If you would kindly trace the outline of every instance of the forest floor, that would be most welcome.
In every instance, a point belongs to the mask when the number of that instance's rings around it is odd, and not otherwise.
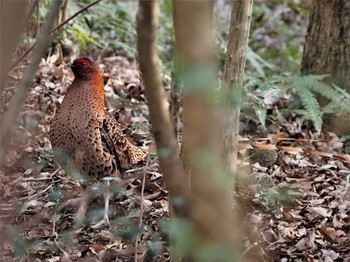
[[[19,126],[12,133],[10,150],[4,159],[0,175],[1,180],[0,189],[1,200],[0,209],[2,256],[1,261],[136,261],[169,261],[168,238],[168,193],[159,170],[155,148],[151,134],[147,107],[137,66],[122,56],[95,59],[102,70],[109,73],[110,78],[105,88],[108,109],[124,127],[126,132],[138,145],[148,147],[151,156],[125,174],[126,186],[111,199],[111,228],[92,229],[88,223],[82,228],[74,228],[74,218],[81,190],[77,182],[68,177],[54,160],[48,136],[49,124],[63,95],[74,77],[65,64],[58,61],[41,62],[24,107],[21,112]],[[262,135],[251,133],[242,135],[246,143],[261,148],[261,143],[278,148],[272,155],[272,162],[259,159],[257,149],[242,147],[240,176],[237,197],[242,205],[245,216],[241,223],[250,229],[245,235],[246,254],[254,254],[259,261],[350,261],[350,162],[344,155],[345,144],[333,133],[317,134],[306,129],[304,122],[296,116],[289,116],[270,126],[271,133],[266,140],[258,139]],[[6,110],[7,104],[17,87],[26,63],[13,70],[2,97],[1,114]],[[88,218],[93,222],[100,216],[103,208],[103,197],[95,198],[88,208]],[[169,90],[169,78],[164,76],[164,86]]]

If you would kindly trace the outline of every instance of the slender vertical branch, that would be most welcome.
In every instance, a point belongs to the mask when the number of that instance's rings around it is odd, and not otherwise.
[[[30,18],[33,14],[36,9],[38,9],[39,3],[40,0],[35,0],[31,6],[30,9],[27,14],[26,20],[29,20]]]
[[[61,23],[67,19],[68,15],[68,11],[71,1],[72,0],[65,0],[62,8],[62,15],[60,23]]]
[[[140,0],[139,9],[137,16],[138,47],[140,67],[145,85],[145,92],[150,112],[150,117],[152,125],[152,130],[155,140],[161,169],[163,173],[165,181],[169,190],[170,198],[175,215],[182,217],[187,217],[189,212],[187,200],[188,200],[189,189],[183,167],[178,154],[175,140],[173,136],[171,121],[167,104],[165,91],[162,84],[159,63],[159,59],[156,46],[156,30],[158,22],[158,4],[156,0],[146,1]]]
[[[41,29],[40,20],[39,12],[40,10],[40,0],[37,0],[36,16],[37,21],[36,34],[36,38],[38,38],[40,34],[40,27]]]

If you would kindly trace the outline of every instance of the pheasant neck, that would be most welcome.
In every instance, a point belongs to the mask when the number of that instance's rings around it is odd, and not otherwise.
[[[87,108],[91,107],[103,114],[105,105],[104,100],[104,86],[103,81],[101,76],[101,80],[97,79],[81,80],[83,79],[74,79],[74,80],[69,89],[66,96],[71,97],[69,98],[74,98],[74,103],[78,103],[82,105],[86,105]]]

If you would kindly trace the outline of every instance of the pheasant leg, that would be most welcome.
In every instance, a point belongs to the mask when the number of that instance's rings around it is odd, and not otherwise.
[[[110,223],[108,215],[109,207],[110,194],[109,185],[109,181],[107,181],[106,184],[106,189],[103,195],[104,195],[104,215],[103,219],[99,222],[92,226],[91,227],[95,229],[99,228],[103,226],[108,225],[110,226]]]
[[[76,226],[80,226],[83,224],[85,217],[87,206],[90,199],[90,195],[91,193],[86,186],[82,185],[82,193],[80,205],[75,217],[76,222]]]

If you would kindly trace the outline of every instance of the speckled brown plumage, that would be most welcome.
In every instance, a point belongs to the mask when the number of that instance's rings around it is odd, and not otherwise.
[[[50,139],[53,147],[61,151],[73,160],[76,169],[91,178],[102,178],[108,176],[112,176],[119,175],[121,169],[127,169],[144,158],[145,154],[143,151],[131,143],[123,133],[119,124],[114,118],[105,111],[104,94],[104,85],[102,75],[97,66],[89,58],[78,58],[71,65],[75,78],[68,90],[61,105],[60,105],[52,122],[50,128]]]

